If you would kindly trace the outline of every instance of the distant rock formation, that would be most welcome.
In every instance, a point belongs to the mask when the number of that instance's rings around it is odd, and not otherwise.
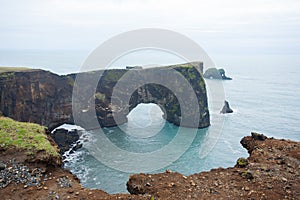
[[[223,114],[229,113],[233,113],[233,110],[230,108],[229,103],[229,102],[225,100],[224,103],[224,105],[221,111],[219,112]]]
[[[140,103],[155,103],[161,107],[164,112],[164,118],[171,123],[188,127],[204,128],[210,125],[210,121],[208,107],[206,89],[205,83],[201,75],[204,63],[198,62],[184,64],[162,67],[146,69],[116,69],[104,71],[93,95],[86,93],[94,87],[91,80],[99,79],[98,74],[93,72],[86,72],[79,74],[85,78],[85,86],[79,90],[80,99],[76,99],[75,104],[72,109],[72,96],[75,82],[76,74],[64,75],[60,76],[50,72],[42,70],[34,70],[6,72],[0,73],[0,111],[4,115],[19,121],[34,122],[46,126],[51,130],[65,123],[74,123],[73,114],[79,115],[85,120],[85,116],[91,116],[91,113],[96,112],[96,117],[101,127],[107,127],[119,125],[127,122],[127,114]],[[126,88],[118,91],[114,88],[126,72],[130,72],[133,78],[139,81],[156,79],[162,82],[168,83],[177,91],[173,91],[159,84],[150,83],[140,86],[132,93],[127,92]],[[199,106],[199,112],[196,111],[194,105],[186,105],[188,113],[186,113],[185,122],[181,123],[183,117],[181,112],[180,103],[192,98],[192,95],[196,95],[196,102]],[[176,74],[186,80],[192,88],[194,92],[188,92],[181,82],[174,78]],[[122,98],[112,104],[112,96],[113,92],[117,92]],[[161,74],[171,68],[175,75],[167,76]],[[135,82],[132,81],[122,84],[135,86]],[[123,97],[128,98],[130,103],[121,101]],[[81,123],[83,127],[88,128],[89,124]],[[195,122],[196,115],[200,120]],[[187,99],[178,99],[179,97]],[[118,121],[114,121],[117,117]]]
[[[225,74],[225,70],[223,69],[212,68],[208,68],[203,75],[204,78],[213,79],[231,80],[233,79],[231,78],[226,76]]]

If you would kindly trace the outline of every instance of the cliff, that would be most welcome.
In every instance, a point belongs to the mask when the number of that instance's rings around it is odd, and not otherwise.
[[[50,72],[41,70],[28,70],[24,71],[13,71],[0,73],[0,110],[4,116],[10,117],[16,120],[26,122],[33,122],[50,128],[51,129],[64,123],[72,123],[72,106],[71,102],[72,94],[72,87],[70,79],[65,76],[59,76]]]
[[[30,122],[34,122],[49,127],[50,130],[64,123],[74,123],[73,115],[79,116],[82,121],[78,120],[78,124],[86,128],[91,128],[85,120],[95,111],[97,120],[102,127],[106,127],[113,126],[127,122],[127,116],[130,111],[140,103],[157,103],[162,109],[166,120],[177,125],[181,124],[181,126],[202,128],[210,125],[209,113],[207,103],[207,97],[205,83],[199,71],[202,71],[202,63],[189,63],[185,64],[148,69],[121,69],[107,70],[103,72],[98,84],[94,90],[91,80],[99,79],[98,72],[89,72],[81,73],[80,76],[84,78],[84,86],[78,89],[76,84],[74,85],[77,74],[73,74],[60,76],[50,72],[41,70],[7,71],[0,73],[0,110],[4,115],[19,121]],[[191,87],[193,91],[188,91],[184,85],[174,76],[183,77]],[[129,91],[128,88],[115,89],[115,86],[120,83],[124,86],[136,87],[135,91]],[[195,108],[195,104],[183,103],[195,99],[192,95],[196,95],[196,107],[199,107],[199,113]],[[74,98],[75,102],[72,110],[72,99],[73,91],[78,91],[78,98]],[[130,79],[124,80],[123,76],[130,71]],[[113,92],[117,93],[118,100],[112,100]],[[184,112],[183,114],[180,105],[184,105]],[[92,95],[86,91],[95,91]],[[172,87],[172,91],[164,85]],[[168,74],[171,70],[174,74]],[[147,84],[137,85],[141,83]]]

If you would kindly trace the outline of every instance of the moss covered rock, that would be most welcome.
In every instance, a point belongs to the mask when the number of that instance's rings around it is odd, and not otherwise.
[[[236,164],[237,166],[242,168],[247,166],[248,164],[248,160],[245,158],[242,157],[238,159]]]
[[[12,152],[16,151],[17,152],[24,152],[25,156],[27,156],[26,160],[31,161],[46,162],[50,164],[59,165],[61,164],[61,160],[58,149],[56,145],[46,133],[47,129],[44,127],[37,124],[24,122],[18,122],[6,117],[0,116],[0,152],[6,152],[4,151]]]

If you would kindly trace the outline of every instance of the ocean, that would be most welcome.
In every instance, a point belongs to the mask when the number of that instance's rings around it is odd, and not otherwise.
[[[247,157],[248,153],[239,143],[242,137],[249,135],[253,131],[262,133],[269,137],[282,138],[300,141],[300,83],[299,79],[300,69],[300,61],[297,55],[242,55],[212,54],[211,57],[218,67],[226,69],[226,75],[234,79],[230,81],[222,81],[226,98],[235,113],[223,115],[219,114],[220,108],[214,107],[213,101],[209,97],[209,103],[211,115],[211,126],[204,129],[180,129],[186,135],[185,139],[192,139],[189,146],[179,158],[151,172],[156,173],[162,172],[168,169],[187,175],[220,167],[226,168],[234,165],[238,157]],[[142,154],[153,152],[170,144],[174,140],[180,128],[163,120],[161,110],[154,104],[141,104],[129,114],[129,122],[119,127],[106,128],[102,129],[106,137],[117,147],[124,151]],[[104,163],[89,151],[89,145],[96,145],[101,143],[101,138],[96,138],[100,131],[99,129],[83,133],[82,138],[84,144],[82,148],[76,152],[67,156],[65,166],[80,178],[82,184],[87,187],[102,189],[110,193],[126,192],[126,182],[131,174],[145,172],[137,170],[134,164],[135,157],[126,157],[129,161],[121,171],[107,165],[107,159]],[[79,71],[80,66],[88,55],[89,51],[69,51],[63,50],[59,51],[31,50],[0,50],[0,66],[25,66],[45,69],[60,74],[66,74]],[[118,67],[124,67],[128,65],[157,65],[183,63],[181,59],[159,52],[150,52],[151,55],[129,55],[125,58],[118,60],[112,64]],[[157,160],[145,160],[145,165],[155,165],[164,161],[157,158]],[[181,147],[175,146],[167,152],[170,157]],[[206,80],[207,86],[214,84],[214,80]],[[116,162],[112,156],[108,162]],[[195,135],[189,134],[196,131]]]

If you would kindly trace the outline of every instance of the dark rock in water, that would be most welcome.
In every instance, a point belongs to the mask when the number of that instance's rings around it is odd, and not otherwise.
[[[226,76],[225,74],[225,70],[223,69],[218,69],[219,72],[223,80],[232,80],[232,78]]]
[[[82,148],[83,144],[81,142],[77,141],[75,145],[73,146],[72,150],[76,151],[81,148]]]
[[[251,132],[251,135],[254,140],[258,140],[263,141],[267,139],[267,137],[265,135],[254,132]]]
[[[57,129],[52,133],[50,135],[56,143],[58,146],[60,150],[60,154],[62,154],[70,149],[76,143],[78,147],[75,150],[79,149],[79,141],[78,143],[79,137],[78,130],[74,129],[69,131],[70,130],[62,129]]]
[[[203,75],[204,78],[213,79],[231,80],[233,79],[229,77],[228,78],[225,74],[225,70],[224,69],[210,68],[208,69],[207,69]]]
[[[219,112],[223,114],[229,113],[233,113],[233,111],[230,107],[228,101],[225,100],[224,103],[224,105],[221,111]]]

